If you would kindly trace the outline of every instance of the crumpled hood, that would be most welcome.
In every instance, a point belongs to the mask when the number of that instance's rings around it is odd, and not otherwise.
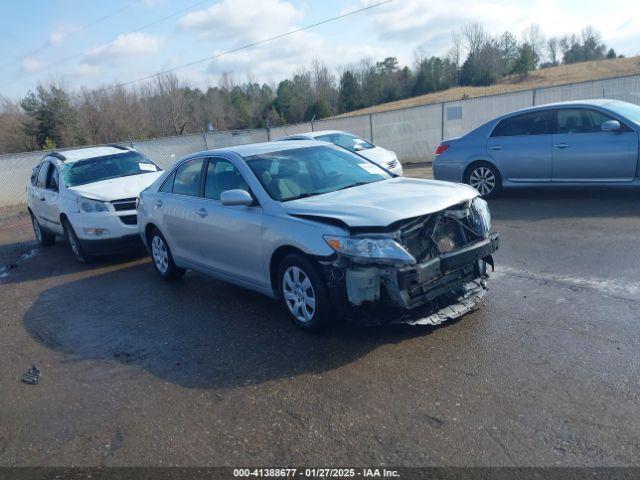
[[[314,216],[338,219],[351,227],[385,227],[397,221],[433,213],[475,198],[479,193],[471,187],[463,184],[403,177],[391,179],[320,195],[286,202],[282,204],[287,213],[294,215]]]
[[[104,201],[111,201],[121,199],[138,197],[140,192],[153,183],[163,172],[159,171],[110,179],[98,182],[68,188],[68,190],[75,192],[80,195],[87,198]]]
[[[372,161],[377,164],[379,164],[386,168],[388,163],[392,160],[396,158],[395,153],[380,147],[376,147],[369,149],[361,150],[356,153]]]

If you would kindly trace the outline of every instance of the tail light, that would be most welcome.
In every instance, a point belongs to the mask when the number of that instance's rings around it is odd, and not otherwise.
[[[442,144],[439,144],[437,148],[436,147],[435,155],[439,155],[446,151],[449,148],[449,144],[444,143],[440,143]]]

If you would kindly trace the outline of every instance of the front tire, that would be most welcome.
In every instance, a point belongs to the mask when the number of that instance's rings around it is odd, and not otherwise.
[[[483,198],[494,198],[499,194],[502,188],[502,181],[500,173],[495,166],[486,162],[471,165],[465,176],[465,182],[476,189]]]
[[[186,272],[186,270],[176,266],[168,244],[158,229],[154,229],[149,236],[149,245],[154,267],[157,273],[162,277],[168,280],[177,280],[183,277]]]
[[[40,246],[50,246],[54,244],[55,240],[55,235],[43,230],[35,216],[30,212],[31,219],[35,237],[37,241]]]
[[[71,250],[75,257],[78,262],[84,264],[88,262],[88,257],[84,251],[80,242],[75,232],[68,219],[65,218],[63,221],[63,226],[64,236],[67,244]]]
[[[278,276],[279,297],[288,315],[297,326],[308,331],[317,331],[326,327],[330,322],[330,314],[331,306],[327,287],[316,267],[306,258],[299,254],[289,254],[282,261],[279,267]]]

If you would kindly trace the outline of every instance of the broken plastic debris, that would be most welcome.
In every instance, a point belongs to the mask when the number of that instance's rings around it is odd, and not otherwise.
[[[39,384],[38,383],[41,375],[41,371],[34,364],[22,377],[21,381],[26,384],[33,385]]]

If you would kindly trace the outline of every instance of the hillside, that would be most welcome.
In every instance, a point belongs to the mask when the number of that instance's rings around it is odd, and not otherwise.
[[[568,65],[563,65],[531,72],[525,79],[513,78],[506,78],[496,84],[485,87],[459,87],[378,105],[346,113],[338,116],[341,117],[372,113],[414,106],[438,103],[445,101],[459,100],[465,97],[469,98],[543,87],[556,86],[571,83],[637,74],[640,74],[640,55],[635,57],[610,59],[577,63]]]

